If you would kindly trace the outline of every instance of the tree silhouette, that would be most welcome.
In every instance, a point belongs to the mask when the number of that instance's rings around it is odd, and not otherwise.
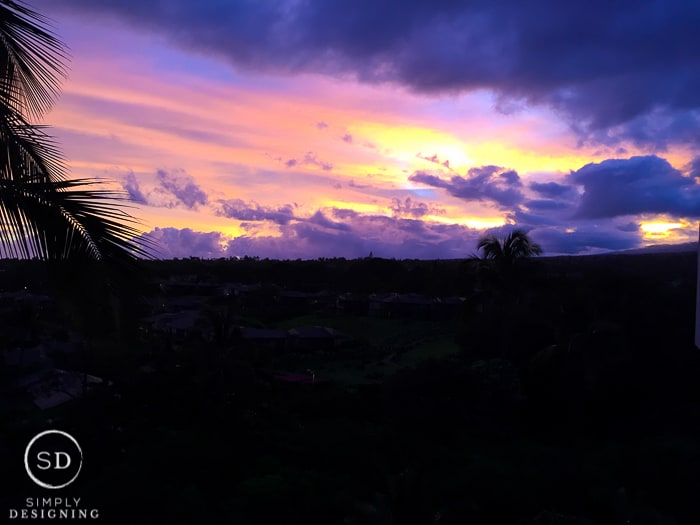
[[[529,258],[543,253],[542,249],[537,243],[533,242],[523,230],[517,229],[510,232],[505,238],[500,239],[493,235],[485,236],[478,241],[477,250],[482,250],[484,259],[493,261],[503,268],[509,268],[513,266],[517,260],[522,259]]]
[[[515,229],[503,238],[492,235],[482,237],[477,243],[477,252],[482,251],[482,258],[477,255],[472,256],[477,277],[477,285],[480,290],[489,290],[488,300],[491,309],[495,306],[497,310],[501,310],[513,299],[517,298],[524,283],[522,268],[516,263],[542,253],[542,248],[531,240],[523,230]]]
[[[125,211],[121,202],[128,199],[122,192],[95,188],[102,182],[97,179],[68,179],[62,157],[54,141],[46,132],[44,126],[32,123],[45,114],[54,102],[66,70],[67,52],[64,45],[49,29],[47,19],[19,1],[0,0],[0,256],[19,258],[36,258],[58,261],[80,258],[99,261],[107,258],[130,259],[151,254],[149,242],[139,235],[138,222]]]

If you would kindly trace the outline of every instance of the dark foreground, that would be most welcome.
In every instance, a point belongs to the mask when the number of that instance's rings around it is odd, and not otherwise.
[[[98,523],[307,524],[520,524],[525,525],[700,524],[700,351],[693,346],[696,254],[663,254],[541,260],[506,274],[465,261],[406,262],[375,260],[280,263],[269,261],[179,261],[149,265],[141,300],[128,306],[117,328],[109,309],[85,292],[72,299],[64,290],[52,291],[39,267],[8,265],[1,278],[5,292],[32,291],[59,298],[48,302],[6,295],[2,351],[59,341],[78,350],[52,352],[51,367],[88,373],[102,379],[67,402],[41,410],[20,386],[21,379],[49,366],[38,357],[4,364],[0,452],[2,520],[29,497],[78,497],[100,510]],[[85,460],[78,480],[56,492],[39,488],[28,479],[22,459],[28,440],[48,427],[66,430],[81,443]],[[190,324],[176,316],[194,310]]]

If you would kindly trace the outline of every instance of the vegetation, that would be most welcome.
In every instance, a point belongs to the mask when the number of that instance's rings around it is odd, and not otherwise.
[[[700,425],[692,416],[700,398],[700,358],[692,339],[696,253],[542,258],[520,291],[521,303],[507,303],[499,315],[489,307],[488,292],[469,294],[458,320],[349,315],[335,310],[274,312],[240,295],[233,316],[244,315],[267,329],[322,324],[352,334],[355,343],[332,351],[267,353],[264,367],[234,339],[190,337],[168,341],[165,335],[144,333],[129,346],[96,334],[95,357],[87,371],[108,381],[86,398],[41,412],[5,394],[0,408],[5,446],[0,451],[7,479],[26,480],[20,455],[28,437],[52,424],[77,436],[85,453],[84,471],[72,489],[88,504],[98,506],[104,523],[176,523],[397,524],[610,525],[636,523],[689,525],[700,523],[694,480],[700,465]],[[362,261],[189,261],[151,262],[159,282],[207,283],[210,293],[202,298],[200,289],[154,293],[153,302],[198,301],[203,311],[224,299],[212,290],[239,278],[250,283],[263,282],[259,292],[275,305],[285,282],[305,285],[308,292],[326,290],[330,280],[340,290],[353,285],[361,296],[364,281],[350,279]],[[403,268],[395,282],[406,292],[421,292],[445,275],[464,278],[466,294],[475,270],[456,261],[374,261],[379,267]],[[27,266],[9,260],[0,274],[0,286],[38,286]],[[0,509],[15,506],[33,490],[28,481],[11,485],[0,496]],[[317,383],[275,380],[268,368],[299,374],[312,369]],[[17,332],[18,339],[55,326],[39,311],[31,327]],[[457,347],[448,343],[458,330],[463,334]],[[500,315],[503,321],[497,331],[491,322]]]
[[[43,127],[34,122],[50,109],[58,93],[61,78],[65,75],[67,54],[65,47],[47,26],[47,19],[20,2],[9,0],[0,0],[0,159],[0,254],[6,257],[37,258],[48,260],[124,258],[149,255],[148,243],[138,240],[139,231],[135,219],[125,212],[119,201],[125,198],[122,194],[99,188],[101,181],[94,179],[68,179],[59,149]]]
[[[47,428],[63,428],[78,438],[84,452],[84,468],[70,491],[86,505],[100,509],[100,523],[199,523],[365,525],[493,524],[534,525],[700,524],[696,490],[700,459],[700,424],[694,416],[700,397],[700,358],[692,342],[696,253],[671,255],[539,259],[508,301],[498,287],[478,288],[475,268],[466,261],[400,261],[379,259],[304,261],[243,260],[150,262],[153,280],[140,288],[152,304],[149,311],[129,310],[141,327],[126,345],[117,340],[106,315],[104,290],[83,279],[79,264],[64,286],[79,294],[80,346],[89,341],[93,358],[55,351],[53,365],[102,377],[100,387],[64,405],[39,411],[21,385],[38,370],[20,364],[0,366],[0,461],[7,484],[0,493],[0,510],[17,507],[37,490],[27,478],[21,456],[29,437]],[[16,1],[0,0],[0,141],[4,152],[0,164],[0,244],[6,255],[55,261],[131,259],[148,248],[132,240],[134,222],[115,202],[116,194],[81,188],[98,182],[66,180],[58,151],[41,127],[29,122],[49,109],[64,69],[65,51],[40,16]],[[65,304],[42,297],[50,276],[38,262],[1,262],[1,352],[65,343],[73,336],[63,322]],[[363,305],[372,294],[396,292],[463,298],[457,318],[427,309],[344,312],[334,301],[282,309],[283,291],[350,293]],[[350,334],[350,341],[327,350],[277,350],[243,341],[233,324],[275,329],[320,323]],[[502,240],[489,236],[478,243],[486,261],[511,286],[522,261],[542,252],[523,232],[516,230]],[[168,302],[199,308],[213,333],[148,330],[147,318],[162,314]],[[247,297],[218,292],[229,283],[258,283]],[[313,382],[281,379],[269,369],[288,371],[287,378],[312,373]]]
[[[487,263],[479,265],[480,272],[488,274],[491,280],[498,279],[503,284],[509,285],[514,277],[517,263],[543,253],[542,248],[530,238],[523,230],[515,229],[501,239],[494,235],[489,235],[480,239],[477,244],[477,250],[483,253],[483,259],[475,258],[477,262]]]
[[[511,232],[503,239],[499,239],[495,236],[491,235],[481,238],[478,242],[477,249],[483,251],[484,258],[488,260],[492,260],[505,267],[512,266],[517,260],[543,254],[542,248],[537,243],[533,242],[523,230],[516,229]]]

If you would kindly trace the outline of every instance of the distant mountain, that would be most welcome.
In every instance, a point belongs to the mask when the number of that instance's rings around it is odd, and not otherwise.
[[[669,253],[692,252],[698,250],[698,242],[686,242],[688,243],[672,244],[664,244],[652,245],[641,248],[619,251],[614,253],[633,254],[660,253]]]

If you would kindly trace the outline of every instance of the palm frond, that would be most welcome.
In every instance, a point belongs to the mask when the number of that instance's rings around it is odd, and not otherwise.
[[[477,250],[482,250],[485,259],[491,259],[498,260],[502,259],[504,254],[503,250],[503,246],[500,240],[496,237],[492,235],[481,238],[477,245]]]
[[[46,126],[31,125],[19,115],[3,111],[4,108],[0,108],[0,156],[0,178],[17,180],[22,179],[46,182],[65,179],[65,170],[62,156],[53,138],[45,132]]]
[[[539,245],[532,241],[524,230],[516,229],[509,234],[504,241],[504,247],[509,253],[511,259],[525,258],[542,254],[542,249]]]
[[[86,257],[92,260],[113,259],[129,260],[140,256],[151,258],[156,243],[142,236],[136,220],[124,210],[127,194],[92,187],[102,182],[95,179],[67,180],[62,156],[53,139],[45,132],[45,128],[29,122],[49,110],[58,94],[61,79],[65,77],[67,54],[65,47],[49,28],[48,20],[18,0],[0,0],[0,251],[9,257],[57,260]]]
[[[497,238],[496,236],[490,235],[483,237],[478,241],[477,249],[482,251],[485,259],[493,260],[507,266],[519,259],[532,257],[543,253],[542,248],[536,243],[532,241],[524,230],[515,229],[502,239]]]
[[[22,2],[9,0],[0,0],[0,105],[22,115],[32,118],[38,118],[51,108],[59,92],[61,81],[66,76],[66,64],[68,56],[65,46],[50,29],[48,19],[33,10]]]
[[[27,258],[34,257],[51,260],[62,260],[85,257],[95,260],[109,259],[152,258],[155,247],[154,243],[141,235],[138,221],[124,210],[125,195],[119,192],[83,188],[102,182],[94,179],[80,179],[75,180],[52,182],[0,181],[0,193],[2,197],[0,208],[0,219],[2,223],[0,240],[10,256]]]

